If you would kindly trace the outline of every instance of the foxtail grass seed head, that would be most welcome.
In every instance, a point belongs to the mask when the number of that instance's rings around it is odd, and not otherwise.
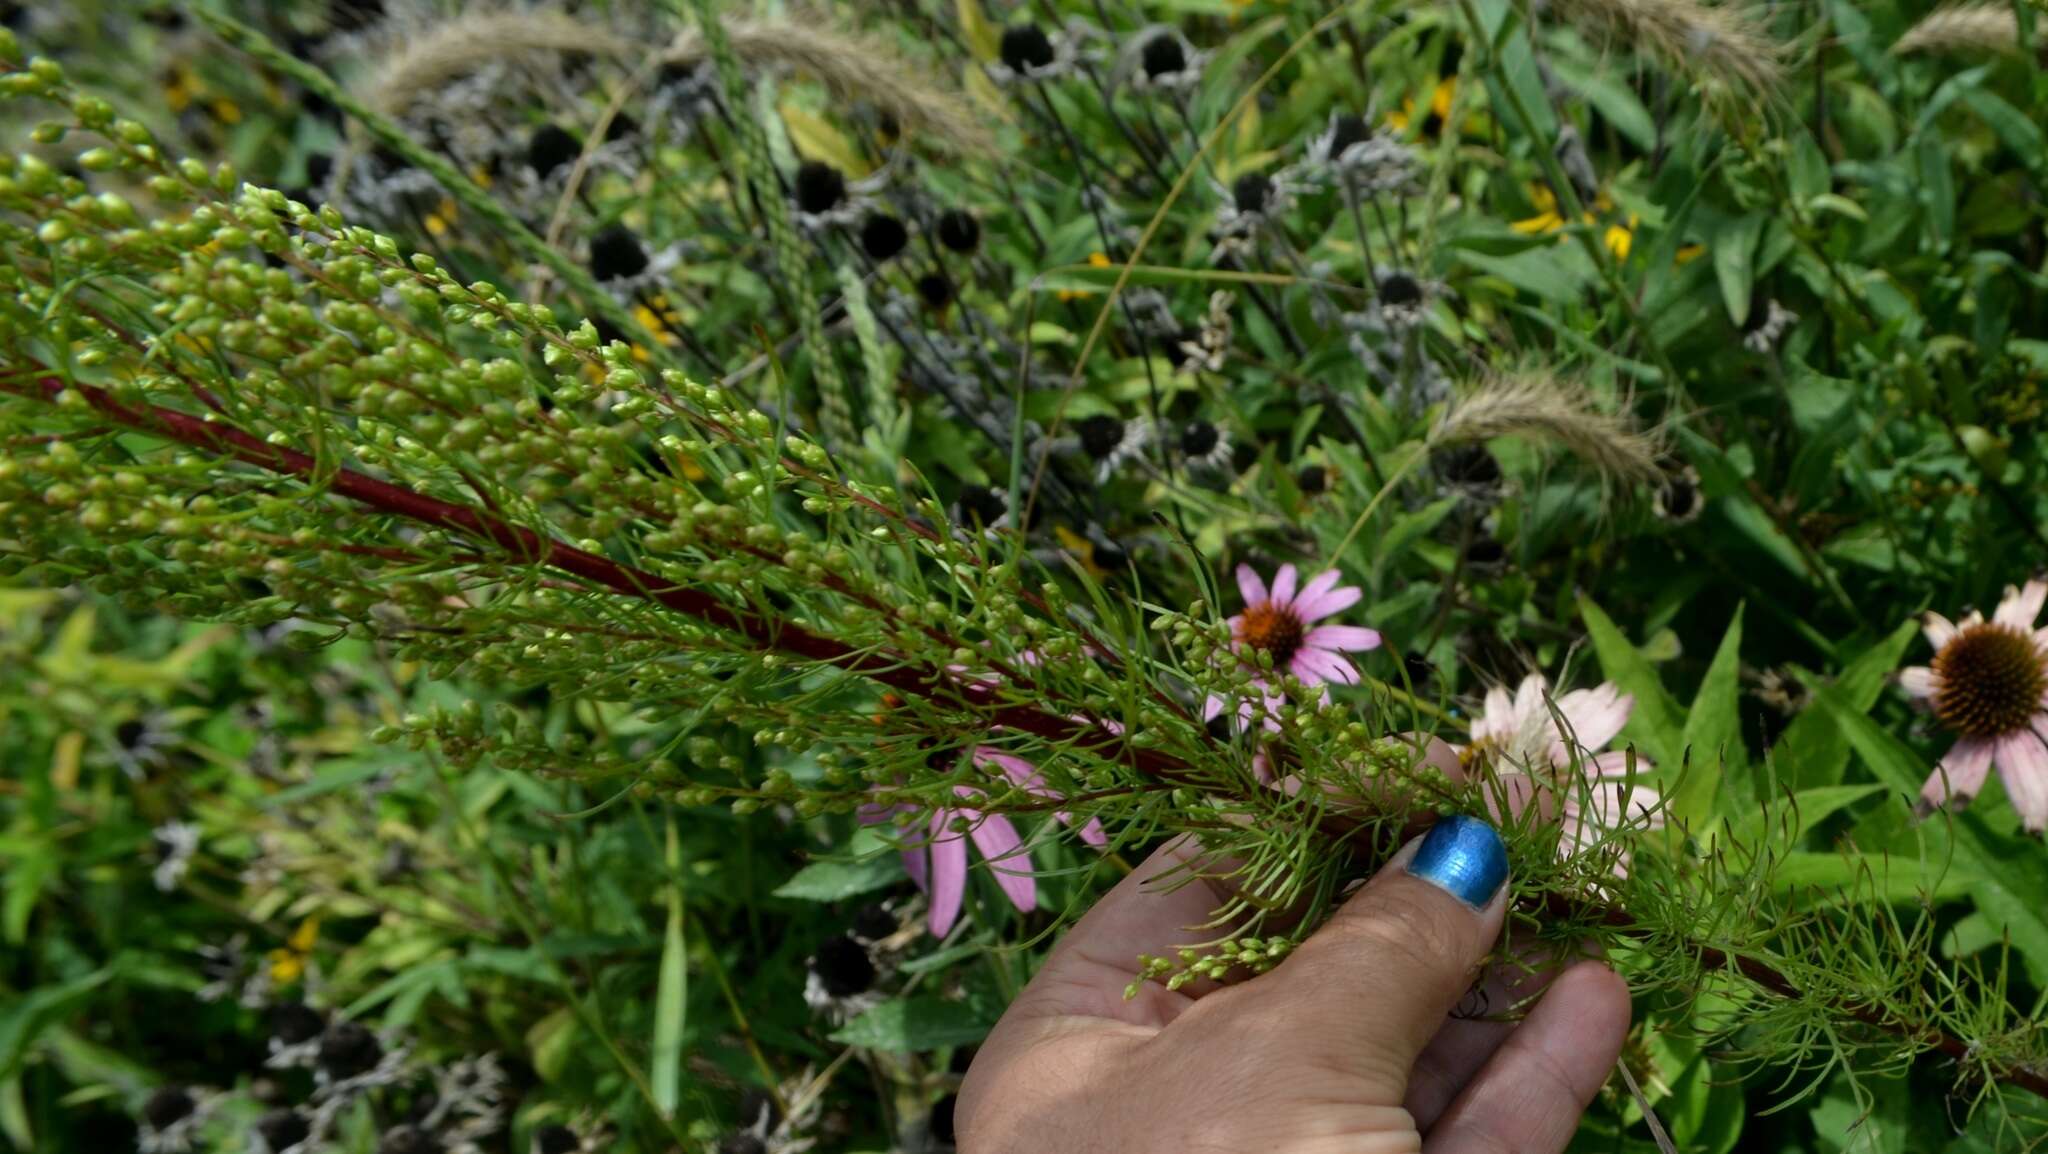
[[[1438,445],[1474,444],[1497,437],[1517,436],[1560,448],[1616,482],[1630,485],[1660,480],[1655,442],[1621,418],[1602,412],[1582,386],[1541,372],[1488,377],[1477,389],[1450,405],[1432,437]]]
[[[2023,48],[2017,14],[2011,4],[1993,0],[1944,5],[1925,15],[1894,43],[1891,50],[1894,55],[1976,53],[1994,55],[2021,55]]]
[[[1710,3],[1705,0],[1548,0],[1551,16],[1596,40],[1632,47],[1655,56],[1668,68],[1738,103],[1731,106],[1751,109],[1773,98],[1783,85],[1783,67],[1788,50],[1764,22],[1764,9],[1755,5]]]

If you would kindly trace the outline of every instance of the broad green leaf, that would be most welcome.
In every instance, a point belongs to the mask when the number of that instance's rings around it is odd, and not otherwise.
[[[1725,831],[1725,841],[1746,851],[1761,851],[1767,842],[1772,846],[1796,846],[1800,837],[1830,816],[1885,789],[1882,785],[1865,784],[1849,786],[1824,786],[1802,791],[1729,821]]]
[[[806,865],[773,892],[775,896],[820,902],[834,902],[880,889],[901,880],[905,876],[900,858],[896,854],[884,852],[870,857],[850,861],[822,860]]]
[[[1685,722],[1682,711],[1663,686],[1654,667],[1589,596],[1582,596],[1578,604],[1605,676],[1634,697],[1633,711],[1624,733],[1632,737],[1660,767],[1677,767],[1683,762]]]
[[[978,1042],[985,1036],[993,1023],[981,1010],[967,1003],[922,996],[887,1001],[868,1010],[831,1035],[833,1041],[848,1045],[897,1052],[913,1052]]]
[[[1782,895],[1800,894],[1799,908],[1810,908],[1816,904],[1852,904],[1874,898],[1887,903],[1913,903],[1925,898],[1937,900],[1959,897],[1979,880],[1974,874],[1902,856],[1825,852],[1795,851],[1781,855],[1774,863],[1770,876],[1772,890]]]
[[[1683,741],[1687,759],[1684,775],[1669,800],[1669,817],[1685,824],[1697,837],[1706,835],[1713,823],[1716,798],[1720,796],[1724,767],[1742,767],[1746,762],[1742,747],[1739,712],[1739,651],[1742,639],[1743,609],[1739,604],[1684,722]]]
[[[1970,87],[1962,91],[1961,99],[2030,167],[2039,165],[2043,147],[2043,135],[2039,126],[2024,113],[1996,94],[1982,87]]]
[[[1717,231],[1710,245],[1714,269],[1730,320],[1739,327],[1744,324],[1750,312],[1754,277],[1754,262],[1758,242],[1767,219],[1761,213],[1751,213],[1725,221]]]
[[[1829,712],[1809,704],[1788,726],[1771,752],[1776,776],[1788,788],[1799,790],[1838,783],[1851,755],[1848,740]],[[1867,714],[1919,629],[1910,621],[1850,661],[1833,683],[1844,704],[1858,715]],[[1810,690],[1818,680],[1812,677],[1801,677]]]

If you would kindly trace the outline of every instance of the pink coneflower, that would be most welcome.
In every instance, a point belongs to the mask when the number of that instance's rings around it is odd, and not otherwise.
[[[1518,813],[1533,799],[1545,816],[1555,813],[1562,830],[1558,851],[1567,858],[1597,840],[1597,831],[1632,826],[1651,830],[1664,824],[1656,792],[1630,781],[1629,751],[1604,749],[1626,725],[1634,700],[1611,683],[1550,698],[1546,678],[1533,672],[1523,680],[1512,697],[1503,686],[1491,689],[1471,730],[1471,744],[1457,751],[1467,768],[1487,768],[1501,784],[1508,804]],[[1647,760],[1636,757],[1637,769],[1649,768]]]
[[[913,883],[930,898],[928,926],[934,936],[944,937],[956,923],[963,904],[969,863],[968,842],[972,841],[1012,905],[1022,913],[1036,909],[1036,885],[1029,854],[1014,823],[1004,815],[987,813],[957,800],[923,818],[924,831],[910,835],[922,838],[903,848],[902,861]],[[988,746],[977,746],[972,755],[976,767],[992,768],[1015,786],[1034,795],[1058,802],[1062,795],[1044,785],[1041,771],[1029,761]],[[892,820],[915,826],[918,807],[901,804],[891,807],[875,805],[862,807],[859,818],[866,825]],[[1092,817],[1079,827],[1076,834],[1087,844],[1101,849],[1108,841],[1099,821]],[[956,798],[969,802],[981,801],[984,792],[969,785],[954,786]],[[1053,815],[1062,823],[1072,825],[1072,814],[1060,810]],[[964,834],[955,826],[965,824]]]
[[[1359,626],[1327,625],[1310,627],[1315,622],[1352,606],[1363,596],[1358,586],[1337,586],[1342,574],[1334,569],[1323,571],[1297,590],[1297,569],[1289,563],[1277,571],[1271,588],[1247,565],[1240,565],[1235,573],[1246,609],[1229,619],[1236,651],[1249,656],[1253,650],[1269,653],[1275,673],[1290,673],[1306,685],[1317,686],[1333,681],[1351,685],[1360,681],[1357,669],[1341,654],[1377,648],[1383,639],[1376,630]],[[1273,717],[1282,701],[1261,677],[1253,682],[1264,692],[1267,730],[1279,729]],[[1205,702],[1204,721],[1217,717],[1224,709],[1224,700],[1213,695]],[[1240,721],[1248,721],[1254,708],[1248,700],[1237,707]]]
[[[1978,793],[1994,763],[2027,832],[2039,834],[2048,829],[2048,630],[2033,627],[2048,595],[2048,582],[2037,578],[2016,589],[2009,586],[1989,622],[1974,611],[1957,623],[1931,611],[1925,616],[1923,632],[1936,651],[1930,665],[1902,669],[1899,682],[1909,695],[1926,703],[1938,720],[1959,737],[1924,784],[1918,809],[1923,815],[1949,803],[1964,805]]]

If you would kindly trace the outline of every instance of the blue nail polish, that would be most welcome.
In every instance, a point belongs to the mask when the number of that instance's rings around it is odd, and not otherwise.
[[[1507,879],[1508,863],[1504,846],[1496,830],[1484,821],[1463,814],[1443,817],[1432,826],[1407,867],[1409,874],[1436,885],[1476,909],[1484,909]]]

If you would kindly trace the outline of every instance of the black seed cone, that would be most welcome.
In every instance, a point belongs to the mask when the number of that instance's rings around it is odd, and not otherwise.
[[[927,306],[935,310],[947,307],[954,298],[954,287],[952,281],[942,272],[937,271],[921,275],[917,280],[915,286],[920,297]]]
[[[854,913],[849,930],[856,939],[872,942],[888,937],[899,930],[899,922],[896,916],[880,903],[869,903]],[[1000,517],[1002,513],[1002,502],[997,499],[995,512],[990,516],[984,507],[973,510],[974,514],[979,517],[984,525]],[[960,504],[965,505],[967,495],[963,490]],[[982,493],[991,493],[986,489],[982,489]],[[976,485],[968,488],[981,488]]]
[[[527,159],[536,176],[544,179],[565,165],[572,163],[582,152],[582,143],[576,136],[557,125],[547,124],[535,130],[530,139],[527,150]]]
[[[815,215],[829,212],[845,198],[846,187],[843,175],[831,165],[815,161],[807,161],[799,167],[794,182],[795,196],[799,208],[806,213]]]
[[[1305,494],[1320,494],[1328,488],[1328,477],[1326,467],[1319,465],[1307,465],[1300,470],[1296,479],[1298,488]]]
[[[1185,425],[1180,438],[1180,447],[1183,454],[1192,457],[1204,456],[1213,450],[1220,440],[1220,432],[1214,424],[1204,421],[1195,421]]]
[[[1471,542],[1465,553],[1467,565],[1478,566],[1494,566],[1503,563],[1507,557],[1502,543],[1490,536],[1480,536]]]
[[[1098,567],[1111,571],[1122,571],[1129,563],[1129,553],[1122,545],[1106,540],[1092,542],[1092,559]]]
[[[322,1035],[316,1060],[319,1068],[331,1078],[339,1080],[356,1076],[374,1069],[383,1055],[382,1045],[368,1029],[354,1022],[342,1021],[334,1024]]]
[[[1256,213],[1265,211],[1271,199],[1273,185],[1270,178],[1261,173],[1247,173],[1238,177],[1232,186],[1232,194],[1235,205],[1241,212]]]
[[[985,486],[969,484],[961,487],[956,502],[956,520],[964,524],[978,523],[984,527],[996,524],[1007,511],[1007,502],[1004,494]]]
[[[773,1095],[758,1087],[747,1087],[741,1094],[739,1100],[738,1118],[743,1129],[751,1128],[764,1123],[771,1128],[781,1122],[782,1115]]]
[[[308,1118],[293,1109],[278,1109],[265,1114],[258,1120],[255,1127],[256,1131],[273,1154],[304,1141],[311,1134]]]
[[[1379,286],[1380,299],[1386,305],[1398,307],[1411,306],[1423,301],[1423,290],[1419,280],[1405,273],[1395,272],[1388,275]]]
[[[278,1002],[266,1010],[266,1020],[271,1035],[286,1045],[298,1044],[319,1036],[325,1028],[325,1018],[317,1011],[301,1002]]]
[[[851,937],[842,935],[822,943],[811,960],[810,969],[826,992],[834,998],[849,997],[872,989],[877,977],[875,966],[866,949]]]
[[[144,1105],[142,1115],[152,1129],[161,1131],[190,1115],[196,1106],[194,1100],[186,1088],[175,1086],[164,1086],[154,1091]]]
[[[570,1127],[559,1125],[548,1125],[534,1132],[533,1143],[535,1154],[572,1154],[581,1148],[581,1140]]]
[[[1124,434],[1124,421],[1113,416],[1098,414],[1082,418],[1074,424],[1084,452],[1098,460],[1105,458],[1122,442]]]
[[[1154,78],[1176,74],[1185,70],[1188,63],[1186,54],[1179,37],[1170,32],[1162,31],[1149,38],[1141,48],[1141,65],[1147,75]]]
[[[935,233],[941,244],[952,251],[965,254],[973,252],[978,246],[981,232],[978,220],[965,210],[951,209],[941,214],[936,224]]]
[[[718,1154],[766,1154],[767,1147],[764,1139],[749,1133],[735,1133],[722,1139],[717,1148]]]
[[[590,271],[600,281],[629,278],[646,271],[650,261],[644,247],[635,233],[625,226],[614,224],[600,231],[592,240],[590,246]]]
[[[1006,28],[1001,38],[999,53],[1003,63],[1013,71],[1022,74],[1051,66],[1056,57],[1052,43],[1046,33],[1035,24],[1021,24]]]
[[[1688,517],[1697,506],[1699,497],[1697,487],[1687,475],[1675,474],[1666,478],[1662,493],[1664,510],[1670,517],[1681,518]]]
[[[638,135],[640,128],[638,121],[623,111],[614,116],[605,131],[605,140],[611,143]]]
[[[870,259],[878,262],[889,260],[897,255],[906,247],[908,240],[907,227],[898,217],[884,213],[875,213],[867,216],[863,222],[860,235],[863,250]]]
[[[1341,156],[1347,149],[1368,139],[1370,132],[1363,118],[1355,114],[1346,113],[1338,116],[1333,123],[1331,149],[1331,156]]]
[[[957,1106],[957,1095],[949,1094],[933,1105],[929,1118],[928,1128],[932,1138],[945,1143],[953,1143],[955,1139],[955,1114]]]

